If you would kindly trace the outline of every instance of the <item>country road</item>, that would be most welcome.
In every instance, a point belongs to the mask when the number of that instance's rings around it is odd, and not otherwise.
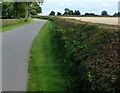
[[[13,30],[2,33],[2,90],[5,91],[26,91],[26,88],[28,76],[28,66],[29,54],[32,43],[34,39],[43,25],[45,24],[45,21],[37,19],[34,20],[36,21],[30,24],[19,27]]]

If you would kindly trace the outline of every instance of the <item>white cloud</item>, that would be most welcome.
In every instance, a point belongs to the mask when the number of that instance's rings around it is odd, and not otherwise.
[[[53,9],[53,11],[57,12],[55,13],[59,12],[62,12],[63,14],[64,10],[65,9]]]
[[[117,11],[118,11],[118,1],[116,0],[108,0],[110,1],[106,0],[97,0],[94,2],[93,2],[94,0],[83,0],[85,1],[81,0],[58,0],[60,1],[56,0],[45,0],[45,2],[44,2],[42,7],[43,13],[44,14],[49,14],[51,10],[52,11],[64,13],[64,9],[67,8],[74,10],[80,10],[82,14],[86,13],[87,12],[92,12],[97,13],[95,14],[101,13],[102,10],[106,10],[111,14],[112,14]],[[91,2],[86,2],[89,1]],[[102,2],[99,2],[100,1]]]
[[[102,3],[101,6],[107,7],[111,6],[107,3]]]
[[[65,6],[67,4],[63,3],[58,4],[61,6]]]

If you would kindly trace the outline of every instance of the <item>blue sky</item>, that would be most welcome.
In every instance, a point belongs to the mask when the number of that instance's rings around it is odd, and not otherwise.
[[[55,11],[56,13],[59,12],[64,13],[64,9],[67,8],[71,9],[72,10],[78,10],[83,14],[87,12],[99,14],[101,14],[101,11],[105,10],[109,12],[107,13],[112,15],[116,12],[118,12],[118,0],[44,0],[44,2],[42,6],[42,15],[48,15],[51,11]]]

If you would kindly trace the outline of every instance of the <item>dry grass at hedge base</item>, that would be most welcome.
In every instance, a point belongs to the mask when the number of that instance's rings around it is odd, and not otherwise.
[[[21,23],[24,23],[26,20],[26,18],[22,18],[18,19],[1,19],[2,21],[2,26],[3,28],[9,26]],[[28,18],[27,21],[30,21],[31,19],[32,18]]]
[[[100,23],[114,25],[120,25],[120,23],[118,21],[119,17],[62,17],[65,18],[74,19],[88,22],[96,23]]]

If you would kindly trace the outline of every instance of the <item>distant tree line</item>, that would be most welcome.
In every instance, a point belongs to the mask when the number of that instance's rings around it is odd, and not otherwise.
[[[40,3],[34,2],[2,2],[2,18],[23,18],[27,17],[31,15],[38,15],[36,14],[41,13],[42,10],[40,6]]]
[[[120,16],[120,12],[116,13],[112,16]]]
[[[64,12],[63,14],[59,12],[57,12],[57,16],[69,16],[74,15],[72,16],[76,15],[74,16],[80,16],[81,14],[82,13],[78,10],[76,10],[74,11],[67,8],[66,9],[65,7]],[[83,15],[81,16],[110,16],[107,11],[105,11],[105,10],[101,12],[101,15],[98,15],[94,13],[86,13]],[[116,13],[112,16],[120,16],[120,12]],[[54,11],[50,11],[52,12],[48,15],[55,15],[55,12]]]
[[[65,11],[63,15],[81,15],[81,14],[79,10],[76,10],[74,11],[67,8],[65,8]],[[54,11],[50,11],[52,12],[48,15],[55,15],[55,12]],[[57,11],[57,15],[60,16],[63,14],[59,12],[58,13]]]

